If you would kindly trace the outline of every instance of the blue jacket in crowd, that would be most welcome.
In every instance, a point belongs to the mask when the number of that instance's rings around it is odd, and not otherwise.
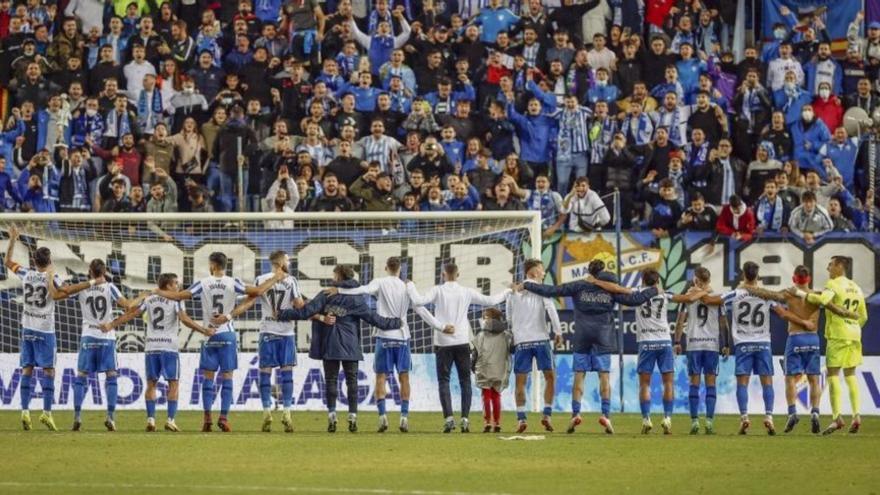
[[[526,87],[542,104],[542,113],[536,116],[532,115],[523,115],[517,112],[512,104],[508,104],[507,112],[510,119],[517,128],[521,149],[521,159],[527,162],[540,163],[548,163],[551,159],[550,153],[552,148],[551,141],[556,134],[557,120],[548,114],[556,110],[556,103],[555,96],[544,93],[533,81],[529,81]]]
[[[802,118],[789,127],[792,137],[794,158],[800,168],[808,169],[817,171],[821,177],[825,177],[824,167],[821,162],[822,158],[819,153],[820,149],[831,140],[831,135],[826,125],[821,119],[814,117],[813,121],[809,126],[805,126]]]

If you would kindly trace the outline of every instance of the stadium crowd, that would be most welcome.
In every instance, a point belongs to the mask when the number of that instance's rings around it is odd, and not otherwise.
[[[0,0],[0,86],[4,91],[4,119],[0,135],[0,186],[3,209],[41,212],[396,211],[540,210],[545,233],[593,231],[612,223],[611,192],[619,190],[623,228],[653,230],[659,237],[686,230],[712,231],[746,241],[765,232],[791,232],[809,243],[827,232],[869,230],[876,185],[869,182],[866,138],[847,134],[842,113],[855,106],[872,114],[880,102],[880,22],[866,23],[861,12],[851,21],[845,54],[834,54],[820,12],[778,12],[785,22],[774,26],[773,39],[745,48],[742,60],[734,60],[732,41],[735,3],[716,0],[655,0],[639,11],[627,0],[486,1],[292,0]]]

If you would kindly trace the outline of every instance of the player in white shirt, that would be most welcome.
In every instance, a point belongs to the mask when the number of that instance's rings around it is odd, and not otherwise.
[[[285,309],[302,308],[304,303],[297,279],[289,274],[289,256],[283,251],[274,251],[269,258],[273,271],[259,276],[256,280],[257,286],[274,277],[279,269],[287,275],[259,297],[250,297],[232,311],[231,316],[235,318],[246,311],[259,300],[262,314],[258,349],[260,376],[259,385],[261,402],[264,410],[262,432],[270,432],[273,419],[271,412],[272,400],[271,374],[274,368],[279,368],[278,377],[283,405],[282,423],[285,432],[290,433],[294,431],[291,414],[293,399],[293,368],[296,364],[296,327],[293,321],[281,322],[276,319],[277,313]]]
[[[9,271],[16,274],[22,281],[23,297],[20,342],[20,365],[22,372],[20,384],[21,416],[22,428],[27,431],[32,429],[29,407],[33,389],[32,381],[34,368],[39,366],[43,371],[40,383],[43,395],[43,411],[38,420],[53,432],[58,430],[51,413],[54,397],[56,340],[55,329],[55,301],[62,300],[96,282],[92,280],[73,285],[62,286],[60,278],[53,273],[51,251],[46,247],[40,247],[34,251],[33,258],[35,269],[31,269],[14,262],[14,249],[19,239],[19,233],[13,225],[9,230],[9,239],[5,259],[5,265]]]
[[[719,348],[723,356],[728,357],[730,339],[726,316],[717,306],[708,305],[699,300],[687,305],[684,310],[679,310],[674,339],[674,350],[676,354],[681,354],[681,334],[686,331],[687,335],[686,347],[689,381],[689,406],[692,423],[690,434],[698,434],[700,429],[699,414],[700,388],[702,376],[705,376],[705,405],[706,413],[705,434],[714,435],[714,415],[717,398],[716,380],[719,364]],[[694,272],[693,285],[712,294],[710,283],[711,274],[705,267],[697,267]],[[722,334],[725,342],[722,347]]]
[[[159,295],[149,295],[139,303],[114,320],[100,325],[102,331],[107,332],[145,314],[147,315],[145,341],[145,372],[147,379],[147,386],[145,396],[147,420],[146,432],[156,432],[155,416],[158,380],[163,377],[168,385],[167,398],[167,419],[164,427],[166,431],[177,432],[181,431],[175,422],[179,392],[179,332],[181,323],[190,328],[209,337],[214,334],[214,329],[203,327],[186,314],[183,302],[168,299]],[[157,283],[159,289],[175,291],[179,289],[177,274],[165,273],[159,276]]]
[[[79,431],[82,426],[81,410],[87,389],[87,381],[90,374],[105,373],[105,390],[107,398],[107,414],[104,424],[108,431],[117,431],[114,418],[118,392],[116,350],[116,335],[114,329],[104,330],[101,325],[112,320],[114,305],[126,310],[139,302],[124,298],[118,288],[107,279],[105,262],[100,259],[95,259],[90,262],[89,271],[90,279],[97,281],[80,292],[78,296],[82,318],[82,331],[77,366],[77,374],[74,384],[74,420],[72,430]]]
[[[455,427],[449,383],[453,363],[458,376],[461,392],[461,433],[469,432],[469,415],[472,395],[471,382],[471,366],[470,343],[472,335],[468,312],[471,305],[494,306],[504,301],[511,290],[507,289],[492,296],[486,296],[473,289],[461,286],[456,281],[459,274],[457,266],[453,263],[447,263],[443,270],[443,284],[431,288],[424,296],[420,295],[412,282],[407,283],[407,291],[414,306],[434,305],[434,317],[439,324],[434,327],[434,341],[437,357],[437,370],[439,394],[445,420],[443,432],[450,433]]]
[[[553,432],[553,427],[551,421],[552,409],[555,392],[555,365],[552,345],[558,346],[562,341],[561,325],[553,300],[527,291],[518,291],[508,295],[505,306],[513,336],[515,349],[514,355],[515,391],[518,424],[517,433],[523,433],[527,428],[527,418],[525,409],[526,395],[525,387],[534,361],[538,370],[542,371],[545,379],[543,416],[541,422],[546,431]],[[538,284],[543,283],[545,275],[543,264],[539,260],[531,259],[525,261],[523,269],[527,280]],[[552,344],[550,337],[551,328],[554,336]],[[549,316],[550,324],[546,324]]]
[[[772,381],[774,370],[771,348],[770,311],[777,303],[759,298],[750,294],[746,289],[750,287],[759,287],[758,282],[759,265],[753,262],[745,262],[742,267],[743,280],[740,288],[724,293],[721,297],[713,296],[706,296],[701,299],[706,304],[722,304],[731,311],[731,330],[734,347],[735,363],[735,372],[737,380],[736,396],[741,415],[740,434],[745,435],[750,425],[748,413],[748,386],[752,374],[759,375],[762,387],[765,410],[764,425],[769,435],[776,435],[772,414],[775,397]]]
[[[180,301],[200,296],[203,326],[216,326],[216,333],[202,344],[199,366],[203,373],[202,390],[204,417],[202,432],[210,432],[212,428],[212,420],[211,411],[214,399],[214,377],[219,369],[221,376],[221,400],[220,415],[217,425],[220,430],[226,432],[232,431],[228,419],[228,412],[232,403],[233,372],[237,367],[237,336],[231,321],[231,311],[235,308],[237,295],[245,295],[258,298],[288,274],[278,269],[275,276],[266,280],[258,287],[246,286],[240,279],[226,276],[227,256],[220,252],[214,252],[209,256],[210,276],[196,282],[185,291],[159,290],[155,293],[167,298]]]
[[[692,303],[708,293],[697,288],[681,295],[662,291],[659,271],[649,268],[641,272],[643,290],[656,289],[656,295],[650,298],[636,310],[636,334],[639,351],[637,365],[637,371],[639,375],[639,393],[642,418],[642,434],[647,434],[654,428],[650,418],[651,398],[651,380],[655,367],[661,374],[663,385],[663,401],[664,418],[661,425],[665,434],[671,434],[671,420],[674,404],[674,357],[670,335],[670,327],[667,317],[670,303]],[[606,281],[590,280],[590,282],[612,293],[631,294],[631,290]]]
[[[408,418],[410,395],[409,371],[412,367],[409,341],[411,336],[407,321],[408,311],[411,305],[406,285],[399,277],[401,262],[399,257],[391,257],[387,259],[385,269],[388,276],[375,278],[368,284],[353,288],[331,288],[324,291],[330,294],[355,295],[368,294],[377,297],[377,314],[383,317],[391,318],[395,317],[400,318],[402,325],[399,329],[387,330],[378,329],[374,359],[374,372],[376,373],[375,394],[379,420],[378,432],[383,433],[389,426],[386,413],[386,384],[388,375],[397,371],[399,379],[401,402],[401,415],[398,429],[404,433],[408,432]],[[419,306],[414,309],[433,329],[441,326],[424,307]]]

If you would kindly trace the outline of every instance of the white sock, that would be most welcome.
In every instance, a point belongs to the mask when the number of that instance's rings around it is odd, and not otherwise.
[[[454,422],[454,417],[452,416],[448,416],[450,417],[446,417],[445,420],[447,422]]]

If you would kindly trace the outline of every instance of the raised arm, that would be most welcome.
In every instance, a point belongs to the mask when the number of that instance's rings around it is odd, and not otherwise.
[[[683,304],[689,304],[695,302],[699,300],[704,296],[708,295],[710,292],[692,287],[683,294],[675,294],[671,296],[672,302]]]
[[[830,304],[835,294],[833,290],[826,287],[822,292],[818,293],[810,293],[806,294],[805,300],[813,304],[821,306],[826,306]]]
[[[5,259],[4,263],[7,268],[13,272],[17,272],[20,267],[19,263],[14,263],[13,258],[14,248],[19,238],[19,233],[17,229],[14,225],[11,225],[8,231],[9,237]]]
[[[330,294],[334,290],[338,293],[344,295],[369,295],[374,296],[378,293],[379,287],[378,279],[373,279],[369,284],[363,285],[353,288],[340,288],[342,289],[332,288],[327,290]]]
[[[608,281],[601,280],[596,278],[591,275],[587,275],[586,282],[593,284],[609,293],[616,294],[632,294],[633,290],[630,288],[624,287],[616,283]]]
[[[171,300],[177,301],[190,300],[193,296],[191,289],[184,290],[180,291],[173,291],[165,289],[155,289],[154,294],[164,297]]]
[[[401,28],[401,33],[394,37],[394,48],[398,49],[405,45],[409,39],[411,32],[411,28],[404,16],[399,16],[399,20]]]
[[[750,295],[763,299],[776,302],[783,303],[787,303],[787,294],[783,292],[778,292],[756,287],[744,287]]]
[[[276,314],[276,319],[279,321],[305,320],[320,312],[324,307],[326,303],[326,295],[323,293],[317,293],[319,294],[300,309],[286,309],[281,311]]]
[[[640,306],[658,294],[658,291],[656,287],[648,287],[650,288],[630,294],[612,294],[612,298],[619,304],[626,306]]]
[[[559,286],[555,286],[543,284],[539,284],[532,282],[527,282],[522,285],[524,289],[544,297],[570,297],[576,295],[582,290],[586,288],[586,283],[582,281],[574,281]]]
[[[253,297],[257,297],[261,296],[270,289],[277,283],[284,279],[288,275],[281,270],[277,270],[273,277],[268,279],[258,286],[245,286],[244,293],[248,296]]]
[[[370,37],[362,32],[358,27],[354,20],[352,18],[349,23],[352,35],[357,42],[366,49],[369,50],[371,42]]]
[[[410,281],[406,285],[408,295],[413,306],[422,306],[433,303],[437,294],[437,288],[433,286],[423,297],[417,290],[414,283]]]
[[[470,293],[472,303],[478,304],[482,306],[495,306],[504,302],[508,295],[512,292],[511,289],[506,289],[500,292],[490,296],[484,295],[473,289],[467,289]]]

